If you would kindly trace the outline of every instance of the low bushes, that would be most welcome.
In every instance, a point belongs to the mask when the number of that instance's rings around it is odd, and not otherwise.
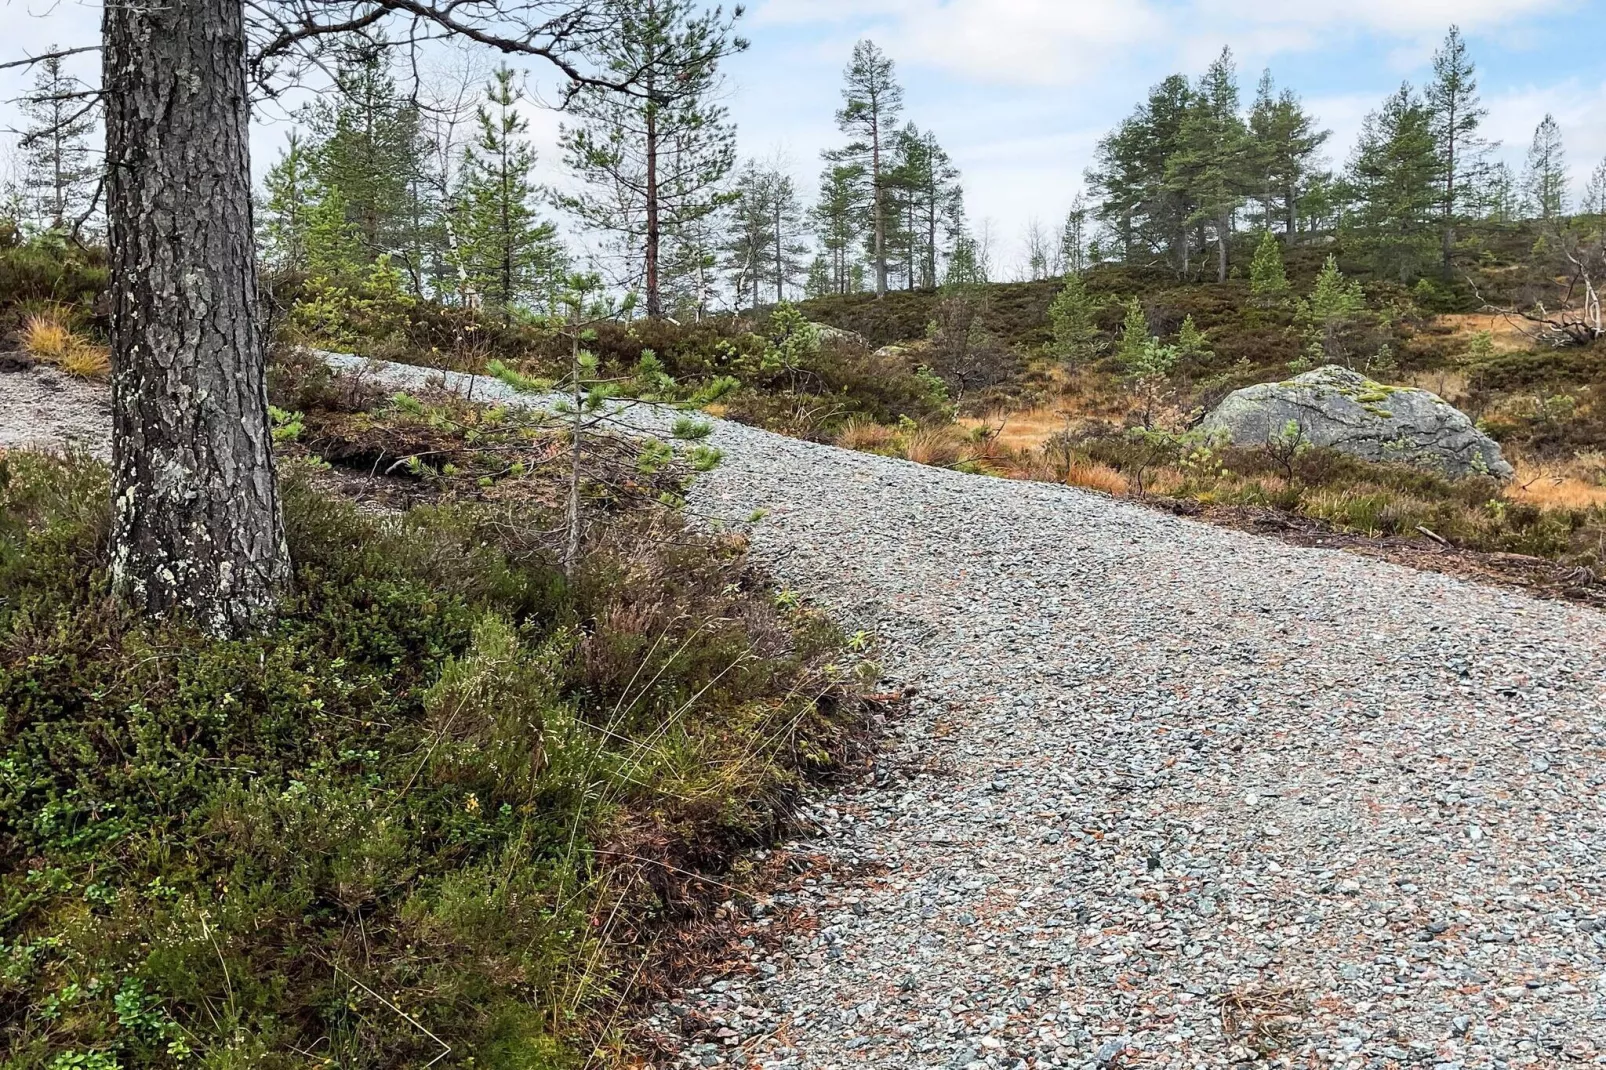
[[[689,535],[662,511],[625,517],[599,532],[573,581],[564,580],[539,534],[547,525],[515,504],[426,506],[379,519],[314,489],[319,472],[295,465],[285,497],[295,590],[268,633],[231,641],[206,638],[182,622],[132,619],[107,596],[107,472],[87,460],[0,455],[0,1041],[6,1069],[225,1067],[579,1067],[597,1042],[654,933],[704,900],[697,874],[722,871],[738,848],[772,836],[806,775],[836,767],[852,747],[859,716],[830,624],[773,596],[746,571],[737,542]]]

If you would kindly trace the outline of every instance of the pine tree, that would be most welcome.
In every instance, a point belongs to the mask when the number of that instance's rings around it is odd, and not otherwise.
[[[1048,314],[1052,330],[1051,350],[1058,359],[1073,364],[1093,356],[1098,333],[1095,321],[1097,306],[1087,291],[1080,272],[1067,272],[1061,289],[1049,306]]]
[[[339,187],[330,189],[318,188],[306,208],[304,237],[305,267],[313,278],[329,284],[337,284],[356,278],[371,261],[355,226],[350,219],[350,209]]]
[[[1474,178],[1480,170],[1486,148],[1476,135],[1486,111],[1482,108],[1477,90],[1476,71],[1459,28],[1452,24],[1441,48],[1435,54],[1433,60],[1434,77],[1425,90],[1426,102],[1432,113],[1432,128],[1438,154],[1441,174],[1440,214],[1442,222],[1442,259],[1446,275],[1451,270],[1455,236],[1455,220],[1468,206]]]
[[[372,263],[385,254],[405,254],[418,245],[412,232],[417,219],[413,182],[424,154],[419,134],[418,108],[399,94],[388,68],[388,53],[380,47],[365,47],[345,56],[335,71],[336,90],[330,97],[320,98],[302,113],[308,130],[311,171],[323,195],[338,194],[365,262]],[[417,293],[422,289],[421,265],[407,263]]]
[[[1603,160],[1592,172],[1586,184],[1583,200],[1580,206],[1580,211],[1586,214],[1597,216],[1606,216],[1606,160]]]
[[[1151,339],[1147,317],[1141,301],[1135,295],[1126,302],[1121,336],[1117,350],[1116,356],[1123,366],[1131,368],[1142,362]]]
[[[805,240],[806,214],[798,198],[794,181],[780,167],[771,165],[763,170],[762,179],[767,189],[766,202],[769,214],[768,227],[769,242],[761,258],[766,285],[773,287],[775,303],[780,304],[788,300],[788,294],[806,274],[808,267],[807,256],[809,247]]]
[[[264,179],[265,198],[259,223],[259,244],[264,262],[275,271],[295,271],[307,268],[307,247],[308,215],[317,193],[310,155],[304,146],[299,131],[292,130],[285,148]]]
[[[944,287],[961,287],[981,284],[988,282],[988,271],[984,256],[974,237],[967,232],[961,234],[955,241],[946,265],[943,283]]]
[[[55,56],[41,60],[32,91],[20,101],[20,109],[29,122],[18,144],[23,156],[22,197],[32,205],[31,215],[46,230],[67,231],[90,212],[101,170],[91,151],[90,136],[95,127],[95,105],[83,83],[66,72],[62,59]]]
[[[1510,166],[1503,161],[1497,161],[1483,171],[1472,195],[1475,211],[1482,218],[1497,222],[1512,222],[1519,216],[1521,207],[1518,179]]]
[[[1148,100],[1114,131],[1099,142],[1094,163],[1084,175],[1089,186],[1101,196],[1095,215],[1110,229],[1123,259],[1132,260],[1143,250],[1169,250],[1180,275],[1188,275],[1192,250],[1191,223],[1194,207],[1185,190],[1167,181],[1167,163],[1179,152],[1184,121],[1193,104],[1194,91],[1184,76],[1172,75],[1151,89]]]
[[[850,293],[851,272],[856,260],[854,252],[860,245],[870,210],[867,171],[857,164],[835,164],[827,167],[821,176],[819,198],[810,216],[823,254],[829,262],[834,293]]]
[[[486,101],[477,109],[478,138],[465,153],[457,199],[461,236],[458,258],[485,308],[509,323],[520,306],[537,306],[549,314],[557,314],[557,293],[548,287],[565,273],[566,259],[553,224],[539,219],[535,207],[538,191],[532,176],[538,157],[527,141],[528,123],[516,110],[522,95],[510,66],[498,67],[486,89]]]
[[[895,137],[888,183],[896,223],[895,232],[903,251],[905,283],[908,289],[935,287],[940,276],[940,264],[964,222],[963,196],[957,170],[930,130],[923,132],[910,122]]]
[[[1350,356],[1347,340],[1348,331],[1365,309],[1365,299],[1359,283],[1346,279],[1339,268],[1335,257],[1330,255],[1326,260],[1309,298],[1299,303],[1299,318],[1307,345],[1307,361],[1312,362],[1346,362]]]
[[[720,249],[717,217],[709,214],[687,222],[666,231],[662,273],[662,286],[667,308],[678,319],[702,320],[716,301]]]
[[[1291,246],[1297,237],[1300,200],[1322,176],[1318,164],[1320,150],[1330,136],[1330,131],[1316,129],[1315,119],[1305,111],[1298,97],[1289,89],[1277,94],[1269,70],[1263,73],[1248,123],[1253,192],[1262,203],[1262,226],[1269,231],[1274,214],[1282,220],[1285,243]]]
[[[588,185],[586,191],[561,196],[558,201],[584,224],[613,235],[622,263],[624,281],[642,286],[648,316],[663,316],[662,261],[665,235],[688,227],[730,203],[723,183],[736,162],[734,129],[724,108],[716,103],[722,84],[719,63],[747,43],[731,33],[733,20],[718,9],[700,12],[693,0],[641,0],[620,6],[619,27],[597,45],[603,70],[635,83],[636,92],[618,92],[589,85],[577,91],[567,110],[579,120],[559,131],[567,165]]]
[[[1551,220],[1565,216],[1567,209],[1567,181],[1565,157],[1559,126],[1553,116],[1547,113],[1536,129],[1528,155],[1524,184],[1529,210],[1540,219]]]
[[[835,115],[839,129],[851,139],[848,145],[827,155],[831,161],[859,166],[868,180],[871,197],[870,232],[871,252],[877,296],[886,294],[888,279],[888,268],[889,192],[890,149],[903,101],[903,91],[895,79],[893,62],[871,40],[857,42],[851,60],[844,73],[843,106]]]
[[[1267,307],[1275,306],[1285,300],[1289,292],[1289,285],[1284,266],[1281,246],[1270,230],[1265,230],[1256,249],[1250,271],[1250,283],[1251,293],[1257,304]]]
[[[761,289],[766,276],[765,263],[774,242],[774,213],[771,203],[776,191],[772,176],[762,170],[756,162],[750,160],[739,173],[734,184],[734,197],[727,215],[726,233],[723,244],[723,265],[738,308],[745,302],[755,310],[759,305]]]
[[[1405,282],[1418,272],[1429,258],[1438,226],[1441,166],[1432,126],[1433,114],[1406,83],[1367,118],[1349,169],[1348,180],[1357,204],[1349,219],[1360,244],[1370,252],[1380,273],[1392,273]]]
[[[1217,280],[1226,282],[1233,217],[1243,200],[1249,163],[1247,132],[1238,113],[1239,97],[1234,64],[1230,50],[1225,49],[1202,76],[1184,118],[1177,152],[1166,161],[1166,184],[1193,206],[1187,222],[1214,227],[1217,250]]]
[[[1058,257],[1059,273],[1063,275],[1079,275],[1086,271],[1088,264],[1088,220],[1089,214],[1084,195],[1077,193],[1063,225],[1059,242]]]
[[[1207,361],[1214,356],[1206,335],[1198,326],[1191,315],[1186,315],[1180,327],[1175,346],[1179,359],[1201,363]]]
[[[810,299],[828,296],[837,292],[830,262],[827,257],[822,254],[815,256],[810,265],[805,286],[805,296]]]

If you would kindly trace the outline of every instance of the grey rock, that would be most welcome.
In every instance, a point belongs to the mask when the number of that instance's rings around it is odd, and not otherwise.
[[[852,345],[864,349],[869,349],[869,344],[863,336],[856,332],[817,322],[811,322],[810,326],[814,328],[822,342]]]
[[[1130,1039],[1124,1036],[1110,1039],[1101,1044],[1095,1053],[1094,1058],[1095,1065],[1102,1068],[1107,1067],[1123,1052],[1130,1043]]]
[[[1229,394],[1203,421],[1199,428],[1242,446],[1263,445],[1289,433],[1291,423],[1299,428],[1299,437],[1314,446],[1327,447],[1368,461],[1406,463],[1443,472],[1453,477],[1483,474],[1508,480],[1514,473],[1497,444],[1463,413],[1427,390],[1386,386],[1346,368],[1330,364],[1283,382],[1258,384]]]

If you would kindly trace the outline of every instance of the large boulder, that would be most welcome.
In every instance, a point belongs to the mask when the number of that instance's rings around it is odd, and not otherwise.
[[[1374,462],[1403,462],[1457,477],[1479,474],[1508,480],[1514,472],[1497,445],[1463,413],[1427,390],[1382,385],[1350,369],[1330,364],[1283,382],[1260,384],[1232,393],[1204,419],[1201,428],[1239,445],[1262,445],[1287,434],[1291,423],[1297,424],[1302,440]]]
[[[870,349],[869,344],[863,335],[853,331],[814,321],[810,321],[810,326],[814,328],[821,342],[852,345],[864,349]]]

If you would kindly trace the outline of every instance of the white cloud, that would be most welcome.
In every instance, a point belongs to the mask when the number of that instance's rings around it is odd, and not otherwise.
[[[1364,30],[1398,35],[1441,34],[1452,22],[1468,31],[1487,29],[1509,24],[1535,12],[1555,12],[1557,0],[1298,0],[1286,3],[1267,3],[1263,0],[1202,0],[1197,9],[1205,19],[1230,18],[1247,24],[1349,30]]]
[[[1484,124],[1485,136],[1503,142],[1499,155],[1519,171],[1531,142],[1535,128],[1547,113],[1554,116],[1560,128],[1575,194],[1581,191],[1587,177],[1606,155],[1606,125],[1601,118],[1606,112],[1606,81],[1587,81],[1574,78],[1552,85],[1515,88],[1486,98],[1489,114]]]
[[[852,23],[874,27],[883,45],[903,62],[936,68],[985,82],[1053,86],[1079,83],[1123,57],[1123,50],[1136,49],[1163,36],[1164,25],[1148,0],[931,0],[771,0],[754,14],[754,26]]]

